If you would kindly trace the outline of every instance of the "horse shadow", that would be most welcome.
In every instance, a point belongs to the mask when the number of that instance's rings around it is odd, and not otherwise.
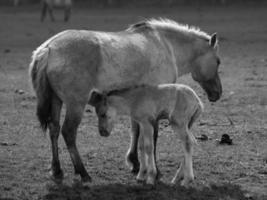
[[[104,185],[95,185],[88,187],[84,187],[78,184],[70,186],[63,184],[54,186],[48,188],[48,192],[43,199],[48,200],[62,199],[79,200],[120,200],[168,200],[172,199],[187,200],[193,199],[194,200],[258,200],[267,199],[267,196],[263,197],[255,196],[248,195],[247,192],[241,189],[240,186],[227,183],[219,185],[214,184],[209,186],[205,186],[198,188],[193,187],[187,188],[180,186],[173,186],[160,182],[156,186],[152,188],[148,186],[140,184],[133,185],[116,183]]]

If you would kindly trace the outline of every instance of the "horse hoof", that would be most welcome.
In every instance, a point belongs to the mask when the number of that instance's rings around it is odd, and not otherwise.
[[[89,181],[85,182],[82,182],[82,186],[85,187],[89,187],[91,182],[92,181],[87,182]]]
[[[75,174],[73,178],[73,182],[76,183],[80,182],[81,181],[80,176],[79,174]]]
[[[152,177],[148,177],[146,181],[146,184],[149,185],[155,185],[155,178]]]
[[[158,170],[156,177],[156,180],[160,180],[163,176],[163,174],[161,173],[162,172]]]
[[[58,184],[62,183],[62,182],[64,175],[61,169],[58,173],[54,173],[52,170],[48,173],[50,174],[50,179],[54,182]]]
[[[145,183],[145,177],[143,176],[137,176],[136,179],[137,183]]]
[[[145,180],[141,179],[136,179],[136,182],[139,184],[145,184]]]
[[[82,181],[83,185],[87,183],[91,183],[92,182],[92,178],[88,175],[84,177],[82,177]]]
[[[139,165],[138,167],[134,167],[131,169],[131,173],[134,174],[138,174],[139,170]]]

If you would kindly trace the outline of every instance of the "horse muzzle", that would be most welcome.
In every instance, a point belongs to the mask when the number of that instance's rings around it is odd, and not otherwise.
[[[222,87],[221,82],[219,77],[217,76],[216,78],[208,81],[202,82],[200,82],[200,84],[207,94],[209,101],[214,102],[215,102],[220,99],[220,98],[222,94]]]
[[[217,92],[210,92],[212,93],[208,93],[208,98],[210,102],[215,102],[220,99],[221,95],[221,93]]]

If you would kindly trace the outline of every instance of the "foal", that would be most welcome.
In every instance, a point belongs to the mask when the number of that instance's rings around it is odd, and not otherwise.
[[[139,149],[141,154],[140,159],[140,169],[136,179],[142,181],[146,181],[147,184],[154,184],[156,179],[157,172],[154,155],[153,130],[154,125],[161,119],[168,119],[172,128],[179,136],[182,141],[185,156],[183,161],[176,173],[172,181],[173,184],[180,180],[182,180],[181,184],[187,186],[194,178],[192,160],[192,156],[193,150],[192,145],[196,142],[194,137],[188,130],[199,116],[203,109],[203,105],[201,101],[194,91],[190,87],[179,84],[164,84],[157,86],[141,86],[111,91],[104,94],[101,94],[95,91],[91,93],[90,104],[95,106],[97,115],[99,120],[99,131],[102,136],[108,136],[112,130],[116,114],[121,114],[128,115],[140,125]]]

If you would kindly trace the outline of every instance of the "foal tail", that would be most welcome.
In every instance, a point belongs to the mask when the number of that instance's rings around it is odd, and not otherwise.
[[[190,129],[194,123],[199,117],[203,111],[204,107],[203,104],[199,98],[198,97],[198,102],[197,109],[195,111],[188,124],[188,129]],[[196,139],[194,135],[190,132],[192,131],[188,131],[188,136],[189,134],[190,139],[194,144],[198,144]]]
[[[37,109],[36,113],[41,126],[42,130],[45,131],[47,130],[48,124],[50,121],[52,109],[52,98],[53,92],[47,77],[46,69],[48,64],[49,49],[48,47],[44,47],[40,46],[37,50],[33,52],[32,60],[30,65],[29,72],[30,77],[33,88],[36,94],[37,100]]]
[[[194,123],[199,117],[203,111],[204,109],[203,103],[199,100],[197,107],[197,109],[195,111],[188,124],[188,128],[190,129]]]

